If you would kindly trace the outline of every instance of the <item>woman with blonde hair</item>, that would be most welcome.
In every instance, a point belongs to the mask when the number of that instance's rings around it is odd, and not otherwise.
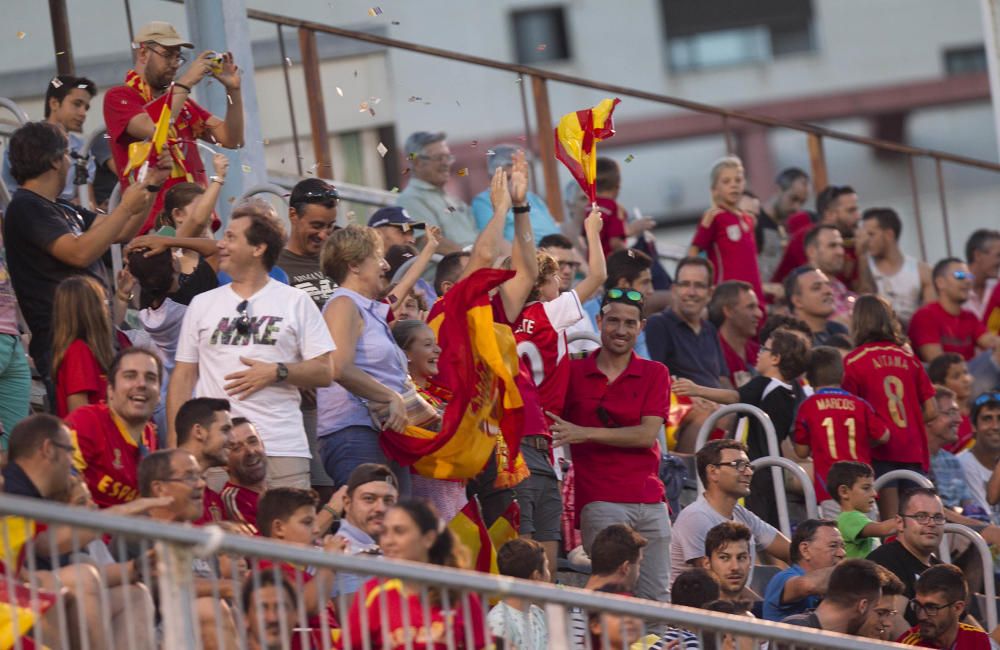
[[[52,374],[55,379],[56,413],[62,419],[81,406],[97,403],[105,399],[107,390],[107,371],[115,354],[116,344],[128,347],[127,338],[120,342],[112,325],[105,290],[96,280],[88,276],[79,275],[66,278],[57,286],[54,297],[52,316],[53,323],[52,346]]]
[[[378,300],[387,285],[384,275],[388,268],[384,258],[381,238],[375,229],[352,224],[331,234],[324,244],[320,259],[322,271],[338,285],[323,310],[324,318],[336,346],[332,356],[337,380],[328,387],[318,389],[318,435],[324,467],[337,486],[346,484],[353,469],[363,463],[389,463],[379,443],[380,432],[384,429],[402,431],[407,424],[406,407],[402,394],[406,390],[408,371],[406,356],[396,344],[387,321],[389,305]],[[394,465],[402,495],[409,494],[409,473]]]

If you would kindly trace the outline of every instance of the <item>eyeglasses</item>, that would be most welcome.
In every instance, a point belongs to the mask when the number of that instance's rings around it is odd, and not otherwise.
[[[710,285],[706,283],[687,280],[683,281],[674,281],[674,286],[681,288],[692,288],[703,291],[709,289]]]
[[[429,156],[422,154],[420,154],[416,157],[426,160],[439,164],[440,163],[453,163],[456,159],[454,155],[450,154],[439,154],[435,156]]]
[[[759,351],[762,352],[772,353],[772,349],[768,346],[760,346]]]
[[[198,485],[198,483],[204,481],[203,475],[197,474],[185,474],[184,476],[178,477],[172,477],[161,479],[160,480],[164,482],[180,482],[192,487]]]
[[[72,444],[65,444],[54,440],[50,440],[51,444],[55,447],[63,450],[70,453],[74,453],[76,449]]]
[[[718,466],[728,466],[734,468],[738,472],[742,473],[748,469],[753,470],[753,468],[750,462],[745,460],[734,460],[725,462],[713,463],[711,464]]]
[[[946,521],[944,514],[938,513],[932,514],[925,512],[920,512],[910,515],[900,514],[900,518],[910,518],[922,525],[926,525],[930,523],[937,525],[943,525]]]
[[[165,59],[165,60],[178,63],[178,65],[182,65],[187,62],[187,59],[179,50],[173,53],[155,48],[151,42],[145,43],[146,48],[154,52]]]
[[[317,190],[309,190],[302,194],[300,198],[300,202],[323,204],[328,208],[335,207],[338,203],[340,199],[339,194],[335,188],[330,187],[325,189]]]
[[[952,606],[959,601],[953,601],[941,605],[933,603],[922,603],[915,598],[909,601],[914,613],[924,612],[930,616],[935,616],[942,610]]]
[[[957,270],[953,272],[953,277],[958,280],[972,280],[972,274],[967,271]]]
[[[245,336],[249,334],[251,327],[251,319],[247,312],[248,308],[248,300],[244,300],[239,303],[236,309],[239,316],[234,325],[239,334]]]

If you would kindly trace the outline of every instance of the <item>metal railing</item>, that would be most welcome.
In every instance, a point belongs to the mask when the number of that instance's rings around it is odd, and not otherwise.
[[[993,557],[988,545],[981,535],[970,528],[960,524],[947,523],[944,527],[944,534],[939,550],[940,558],[943,562],[950,563],[951,559],[950,549],[947,535],[956,534],[966,538],[976,550],[979,555],[983,568],[984,593],[986,604],[984,613],[986,618],[986,626],[988,630],[994,630],[998,622],[995,575],[993,568]]]
[[[719,420],[724,417],[731,414],[745,414],[755,417],[763,426],[769,456],[773,458],[781,458],[781,453],[773,424],[769,416],[762,410],[752,405],[741,403],[736,403],[720,407],[708,416],[699,430],[694,447],[696,452],[704,446]],[[782,471],[783,464],[773,463],[771,469],[779,523],[779,527],[785,536],[791,538],[791,527],[788,509],[787,496]],[[697,486],[698,495],[702,492],[704,488],[699,475]],[[812,498],[815,504],[815,493]]]
[[[216,526],[195,527],[74,508],[47,501],[0,495],[0,539],[7,558],[12,557],[15,524],[23,518],[48,523],[49,555],[56,558],[55,537],[70,534],[74,551],[82,547],[85,531],[114,537],[113,550],[124,549],[128,539],[133,547],[136,580],[157,588],[163,648],[247,648],[247,637],[269,633],[280,639],[282,649],[291,647],[291,638],[309,629],[314,647],[329,650],[338,635],[327,616],[320,617],[320,625],[306,621],[304,575],[297,568],[294,592],[281,595],[281,576],[289,567],[307,567],[374,576],[366,594],[350,603],[343,593],[333,599],[341,622],[340,639],[344,648],[411,648],[434,627],[407,621],[410,611],[402,607],[403,626],[388,599],[403,594],[426,607],[456,612],[435,632],[450,648],[481,648],[490,644],[467,632],[486,628],[486,611],[492,599],[519,598],[537,604],[545,612],[551,647],[570,647],[576,610],[633,622],[643,632],[672,625],[696,633],[702,642],[730,637],[777,643],[793,648],[853,648],[864,650],[895,646],[877,641],[613,595],[424,564],[334,553],[252,537],[224,534]],[[34,637],[49,631],[46,642],[54,647],[96,647],[85,642],[101,632],[130,633],[133,638],[149,638],[154,619],[139,600],[123,602],[133,610],[119,622],[124,628],[111,627],[108,576],[112,575],[111,564],[100,566],[104,579],[97,593],[82,593],[80,585],[54,584],[57,617],[41,613],[38,597],[28,605],[35,615]],[[29,541],[23,554],[27,561],[18,576],[10,569],[1,580],[11,591],[21,579],[38,595],[44,582],[53,583],[35,561],[44,554]],[[193,573],[192,562],[205,563],[216,558],[247,558],[251,575],[228,583],[229,574],[220,568],[212,577]],[[598,619],[603,638],[585,647],[610,648],[607,619]],[[76,563],[59,570],[70,580],[73,571],[93,573],[90,567]],[[261,624],[265,607],[277,612],[278,623]],[[275,579],[271,595],[263,593],[272,574]],[[15,629],[13,647],[21,647],[22,636]],[[272,569],[260,567],[263,558],[276,563]],[[87,628],[87,621],[96,622],[99,629]],[[390,637],[391,618],[398,627]],[[381,640],[368,637],[380,630]],[[133,642],[119,647],[144,647]],[[70,643],[76,635],[84,643]]]

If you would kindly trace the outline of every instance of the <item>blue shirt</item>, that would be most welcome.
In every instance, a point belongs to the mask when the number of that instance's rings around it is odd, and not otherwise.
[[[938,493],[944,505],[949,508],[961,507],[965,508],[975,502],[975,497],[970,492],[963,467],[955,455],[941,448],[935,455],[930,458],[930,473]]]
[[[600,333],[596,319],[600,311],[601,303],[603,299],[603,292],[599,292],[596,296],[581,305],[590,319],[596,332]],[[650,359],[646,341],[646,332],[644,328],[637,337],[633,350],[636,355],[644,359]]]
[[[785,585],[791,578],[804,576],[806,572],[800,565],[796,564],[776,574],[771,580],[766,587],[763,605],[763,619],[778,622],[789,616],[806,612],[816,608],[820,601],[819,597],[814,595],[797,601],[782,603],[781,598]]]
[[[549,212],[547,205],[539,195],[529,191],[526,196],[527,202],[530,207],[529,215],[535,238],[536,244],[547,235],[561,233],[560,229]],[[479,230],[484,229],[492,217],[493,211],[488,189],[475,196],[472,201],[471,207],[476,224]],[[509,210],[506,217],[503,235],[507,241],[512,241],[514,236],[514,220],[513,211]]]
[[[667,366],[673,377],[687,378],[699,385],[715,388],[720,387],[720,377],[728,377],[729,371],[719,344],[717,328],[708,321],[702,321],[700,331],[696,333],[675,311],[668,309],[652,316],[647,320],[646,331],[650,359],[662,363]]]

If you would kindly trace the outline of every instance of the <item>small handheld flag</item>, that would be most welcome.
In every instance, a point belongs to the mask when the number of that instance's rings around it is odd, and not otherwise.
[[[611,137],[615,134],[612,117],[613,111],[620,99],[603,99],[597,106],[566,114],[559,121],[555,129],[556,158],[564,164],[583,189],[592,203],[596,202],[596,143]]]

